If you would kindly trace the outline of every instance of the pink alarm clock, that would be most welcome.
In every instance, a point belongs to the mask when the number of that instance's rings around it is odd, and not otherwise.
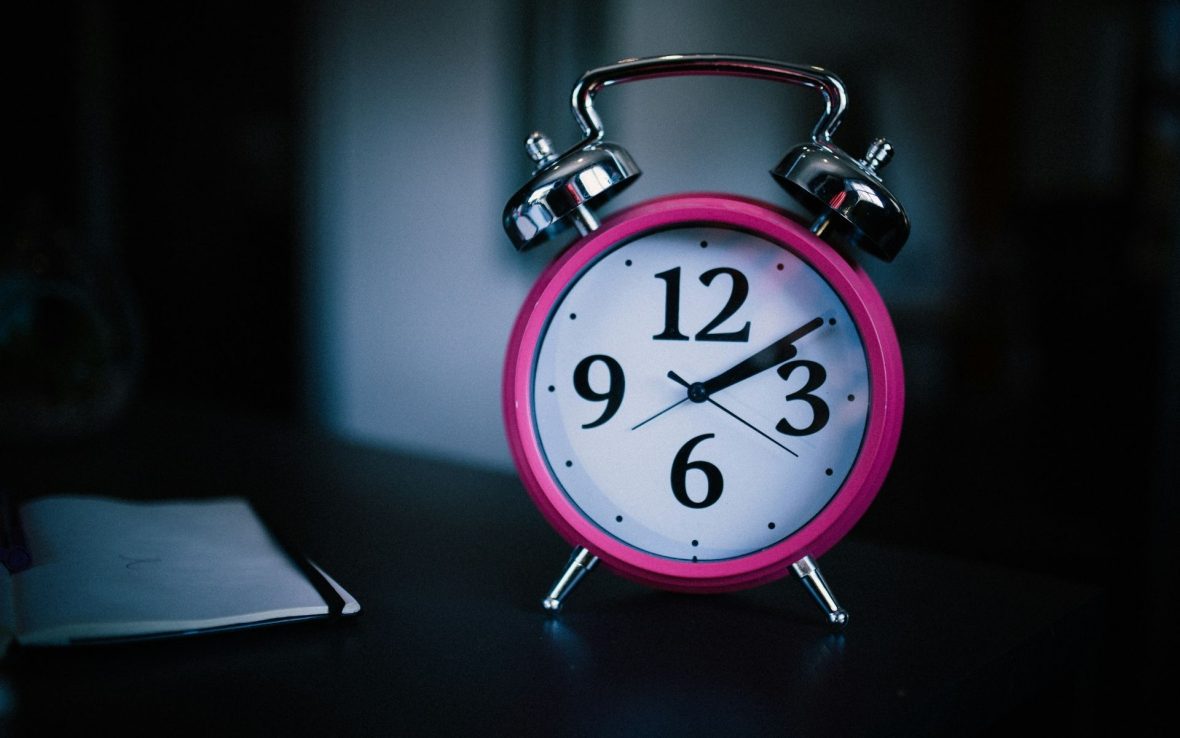
[[[815,561],[848,533],[874,499],[893,461],[902,423],[904,384],[901,354],[889,314],[877,290],[852,256],[855,248],[892,261],[909,234],[909,219],[879,177],[893,149],[879,138],[864,159],[854,159],[830,142],[847,103],[842,82],[822,69],[748,57],[678,55],[631,60],[589,71],[573,87],[573,113],[587,137],[571,150],[556,156],[547,138],[534,133],[525,144],[538,170],[505,207],[504,226],[517,249],[531,249],[572,224],[581,234],[543,272],[527,297],[512,329],[503,378],[503,417],[516,468],[534,504],[574,551],[542,603],[546,611],[557,612],[576,583],[599,563],[625,577],[660,589],[712,593],[750,587],[796,573],[834,624],[842,628],[847,619]],[[750,198],[718,193],[688,193],[659,197],[621,210],[600,223],[591,211],[639,177],[635,163],[621,147],[605,141],[591,98],[607,85],[656,77],[706,74],[752,77],[800,85],[820,91],[826,107],[809,140],[790,152],[771,173],[808,217]]]

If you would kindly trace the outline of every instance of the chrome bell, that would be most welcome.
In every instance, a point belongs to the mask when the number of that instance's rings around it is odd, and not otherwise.
[[[504,227],[516,249],[522,252],[538,246],[573,224],[583,235],[599,226],[590,208],[601,205],[632,183],[641,173],[631,156],[617,144],[601,141],[580,146],[560,156],[554,155],[549,137],[534,132],[525,142],[526,151],[537,164],[533,178],[509,199],[502,214]]]
[[[771,172],[780,185],[816,219],[811,230],[829,243],[854,245],[886,261],[892,261],[906,241],[910,230],[909,219],[901,205],[884,186],[879,173],[893,155],[893,147],[882,138],[872,142],[864,159],[855,160],[832,143],[814,140],[793,148]]]

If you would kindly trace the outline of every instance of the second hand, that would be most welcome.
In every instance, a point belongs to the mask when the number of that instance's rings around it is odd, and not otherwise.
[[[739,416],[710,397],[706,397],[705,400],[749,428],[765,438],[772,443],[798,458],[798,454],[782,444],[758,428]],[[692,385],[673,371],[669,371],[667,376],[674,381],[687,389],[691,389]],[[666,412],[672,408],[670,407],[660,413]],[[679,402],[690,398],[686,397]]]
[[[681,404],[689,398],[685,397],[651,416],[631,428],[631,430],[635,430],[648,423]]]

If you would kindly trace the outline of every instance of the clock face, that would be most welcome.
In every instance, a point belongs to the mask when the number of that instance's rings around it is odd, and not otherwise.
[[[516,460],[528,464],[534,497],[567,534],[625,568],[656,569],[683,578],[729,576],[747,560],[765,568],[768,554],[784,571],[790,557],[819,551],[799,549],[791,540],[808,527],[850,526],[847,516],[821,520],[838,497],[865,490],[865,466],[880,453],[879,432],[869,433],[882,408],[879,333],[859,299],[867,281],[843,262],[816,257],[818,241],[792,224],[784,229],[751,228],[747,221],[713,216],[711,220],[664,218],[660,226],[624,228],[621,235],[579,248],[539,284],[541,299],[524,308],[535,332],[516,349],[514,405],[528,408]],[[880,469],[868,483],[870,499],[879,484]],[[814,543],[821,529],[805,536]]]

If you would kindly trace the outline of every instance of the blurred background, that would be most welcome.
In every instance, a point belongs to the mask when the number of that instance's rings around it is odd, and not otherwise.
[[[581,138],[569,110],[569,91],[581,72],[626,57],[685,52],[733,53],[825,67],[845,81],[850,105],[835,142],[859,156],[874,136],[886,136],[898,151],[884,178],[913,220],[910,242],[892,264],[863,259],[894,316],[908,371],[906,421],[893,473],[855,535],[1110,587],[1111,647],[1133,686],[1147,683],[1142,659],[1161,661],[1176,589],[1180,406],[1180,1],[999,3],[644,0],[379,3],[349,0],[331,3],[25,3],[6,9],[3,36],[6,125],[0,255],[0,434],[59,443],[100,430],[139,403],[198,405],[313,427],[347,439],[510,472],[499,407],[500,370],[510,326],[527,289],[557,249],[516,254],[499,225],[504,202],[531,176],[523,138],[542,128],[561,150]],[[609,89],[595,99],[609,139],[626,146],[645,174],[600,215],[657,194],[720,189],[785,203],[767,171],[811,130],[821,106],[814,92],[751,80],[700,78],[651,81]]]

